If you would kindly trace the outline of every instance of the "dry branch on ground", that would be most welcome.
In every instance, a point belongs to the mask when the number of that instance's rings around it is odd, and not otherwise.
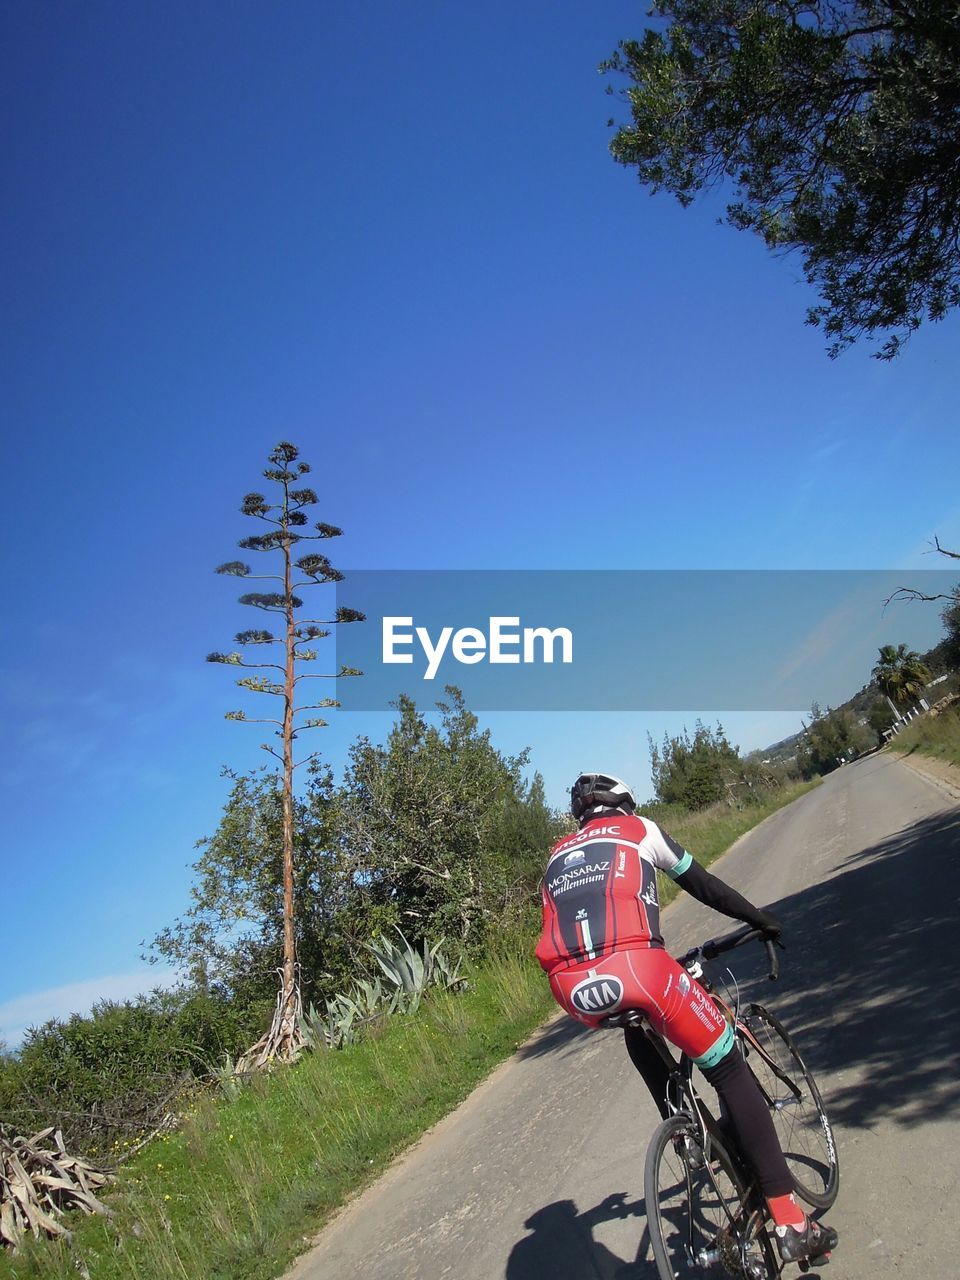
[[[29,1137],[9,1137],[0,1126],[0,1242],[16,1249],[27,1233],[69,1239],[71,1235],[61,1220],[66,1210],[77,1209],[89,1213],[111,1214],[95,1194],[108,1182],[109,1175],[81,1158],[67,1153],[61,1132],[49,1127]]]

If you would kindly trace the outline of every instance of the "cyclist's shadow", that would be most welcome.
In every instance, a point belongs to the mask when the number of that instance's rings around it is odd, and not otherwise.
[[[523,1224],[533,1232],[514,1244],[507,1262],[505,1280],[620,1280],[657,1280],[658,1273],[654,1262],[641,1261],[649,1254],[644,1201],[627,1202],[625,1193],[613,1193],[598,1205],[579,1213],[572,1200],[558,1201],[535,1211]],[[593,1229],[600,1223],[625,1217],[636,1217],[642,1233],[634,1261],[626,1262],[593,1237]]]

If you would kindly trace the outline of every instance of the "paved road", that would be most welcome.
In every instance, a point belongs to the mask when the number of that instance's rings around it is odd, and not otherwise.
[[[788,947],[781,982],[773,989],[755,969],[752,985],[793,1030],[820,1081],[838,1136],[842,1171],[840,1197],[829,1218],[843,1237],[823,1280],[943,1279],[959,1273],[960,1231],[956,1214],[960,1167],[960,1050],[957,952],[960,885],[960,811],[954,798],[903,764],[881,755],[846,767],[745,838],[716,869],[760,903],[769,903],[788,926]],[[316,1248],[298,1262],[288,1280],[444,1280],[657,1280],[644,1231],[641,1154],[658,1117],[624,1054],[620,1032],[588,1032],[565,1018],[553,1021],[323,1232]],[[667,938],[676,951],[724,928],[722,919],[685,896],[664,915]],[[740,976],[748,976],[750,949],[744,950]]]

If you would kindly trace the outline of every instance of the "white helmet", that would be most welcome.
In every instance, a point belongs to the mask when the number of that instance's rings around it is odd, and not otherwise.
[[[571,813],[581,824],[592,817],[599,816],[606,810],[619,811],[629,814],[636,810],[636,801],[631,789],[626,783],[612,775],[597,773],[582,773],[571,788]]]

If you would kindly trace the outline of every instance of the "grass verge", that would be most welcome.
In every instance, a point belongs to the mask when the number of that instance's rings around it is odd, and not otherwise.
[[[960,706],[954,706],[935,717],[924,716],[916,720],[894,738],[889,745],[892,751],[909,754],[915,751],[960,766]]]
[[[555,1008],[542,974],[532,958],[532,939],[512,938],[496,958],[470,971],[470,989],[460,994],[432,991],[417,1015],[390,1018],[375,1037],[340,1051],[306,1055],[298,1065],[258,1079],[234,1102],[204,1097],[177,1132],[158,1140],[123,1167],[118,1183],[107,1198],[114,1217],[74,1220],[74,1246],[31,1240],[18,1255],[0,1254],[0,1280],[117,1280],[272,1280],[300,1253],[309,1238],[347,1197],[377,1177],[393,1157],[451,1110]],[[658,814],[670,831],[705,863],[717,858],[739,836],[816,784],[806,784],[786,790],[765,804],[734,812],[725,808],[694,814]]]
[[[260,1078],[233,1103],[204,1098],[178,1131],[159,1140],[123,1167],[120,1181],[108,1198],[114,1217],[75,1220],[73,1247],[33,1241],[16,1257],[0,1256],[0,1277],[71,1277],[88,1272],[92,1280],[266,1280],[277,1275],[303,1249],[305,1234],[314,1232],[348,1195],[376,1177],[394,1156],[468,1095],[494,1064],[506,1058],[554,1007],[539,968],[530,964],[530,943],[514,940],[495,965],[476,967],[464,993],[432,992],[417,1015],[389,1018],[379,1035],[341,1051],[305,1055],[297,1066]]]

